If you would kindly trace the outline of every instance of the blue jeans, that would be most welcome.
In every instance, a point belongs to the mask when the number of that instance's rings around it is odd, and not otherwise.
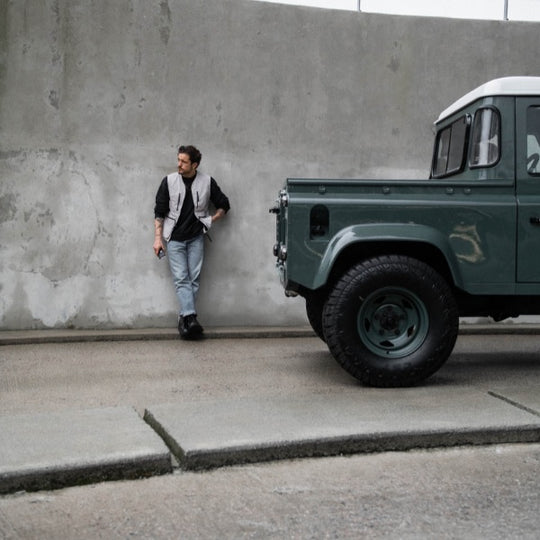
[[[176,241],[169,241],[167,247],[167,253],[170,267],[180,307],[180,315],[184,317],[196,313],[195,307],[204,255],[204,234],[200,235],[192,239],[180,242]]]

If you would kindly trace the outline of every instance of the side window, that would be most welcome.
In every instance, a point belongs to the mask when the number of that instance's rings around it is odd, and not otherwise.
[[[438,132],[436,140],[433,166],[432,169],[432,177],[436,178],[460,172],[464,169],[468,137],[469,117],[468,115],[461,117],[445,128]]]
[[[491,108],[482,108],[477,111],[474,118],[472,133],[472,140],[469,164],[470,168],[492,166],[498,162],[500,157],[500,116],[498,110]]]
[[[532,106],[527,109],[527,161],[526,165],[528,174],[532,176],[540,176],[540,106]]]

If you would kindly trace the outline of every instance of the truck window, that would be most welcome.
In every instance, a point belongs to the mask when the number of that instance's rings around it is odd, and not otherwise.
[[[529,175],[534,176],[540,176],[540,106],[533,106],[528,108],[527,113],[527,170]]]
[[[448,126],[438,132],[435,147],[434,161],[432,169],[432,176],[436,178],[460,172],[464,167],[468,136],[469,116],[467,115],[461,117]]]
[[[491,108],[483,108],[478,110],[475,114],[472,131],[472,140],[469,164],[470,168],[491,166],[498,162],[500,155],[500,118],[498,110]]]

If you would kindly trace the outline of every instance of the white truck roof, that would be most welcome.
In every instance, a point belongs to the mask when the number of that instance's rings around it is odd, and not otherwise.
[[[481,98],[494,96],[511,95],[540,95],[540,77],[518,76],[520,77],[505,77],[492,80],[482,85],[463,96],[443,111],[439,116],[435,123],[437,123],[473,102]]]

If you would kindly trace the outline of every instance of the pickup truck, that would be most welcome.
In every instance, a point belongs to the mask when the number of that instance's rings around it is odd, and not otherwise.
[[[435,138],[430,177],[422,180],[357,180],[288,178],[271,212],[276,214],[276,241],[273,250],[285,295],[304,297],[308,319],[316,334],[325,341],[332,355],[345,370],[368,386],[391,387],[416,385],[437,371],[449,357],[457,339],[460,317],[491,317],[496,321],[525,314],[540,314],[540,77],[510,77],[493,80],[468,93],[442,112],[434,124]]]

